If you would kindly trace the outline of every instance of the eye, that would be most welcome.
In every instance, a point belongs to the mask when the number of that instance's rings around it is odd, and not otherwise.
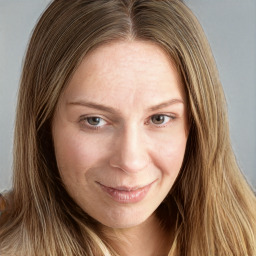
[[[81,121],[86,123],[85,124],[85,125],[90,128],[100,128],[106,124],[108,123],[102,118],[97,116],[91,116],[89,117],[83,117]]]
[[[158,114],[156,115],[151,116],[150,120],[151,122],[152,123],[159,126],[164,125],[170,121],[172,119],[173,119],[175,118],[167,115],[159,114]]]

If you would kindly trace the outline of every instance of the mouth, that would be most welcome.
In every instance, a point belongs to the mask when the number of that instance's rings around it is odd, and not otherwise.
[[[103,191],[115,201],[119,203],[136,203],[143,200],[146,196],[150,189],[152,185],[155,181],[154,181],[144,186],[135,186],[133,187],[123,186],[109,187],[97,182]]]

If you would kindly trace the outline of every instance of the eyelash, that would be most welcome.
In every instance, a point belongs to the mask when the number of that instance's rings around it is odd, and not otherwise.
[[[176,117],[172,115],[162,114],[157,114],[150,116],[146,122],[145,121],[145,125],[149,125],[152,124],[158,128],[162,128],[167,126],[169,122],[170,122],[176,119]],[[103,128],[104,124],[100,126],[96,126],[96,125],[89,124],[88,119],[93,118],[98,118],[102,121],[103,120],[106,124],[109,123],[102,118],[103,117],[98,116],[94,115],[96,116],[82,116],[79,120],[80,123],[86,128],[94,130],[98,130]],[[158,124],[160,125],[155,124],[152,122],[152,118],[156,117],[160,117],[161,115],[161,117],[170,118],[169,121],[168,121],[163,124]]]
[[[93,118],[99,118],[99,119],[104,121],[106,123],[108,122],[106,121],[101,117],[99,116],[82,116],[79,121],[82,125],[83,127],[94,130],[98,130],[102,128],[102,126],[98,126],[89,124],[88,119]]]
[[[150,116],[148,121],[144,124],[149,125],[150,123],[152,124],[159,128],[162,128],[167,126],[169,122],[173,121],[176,117],[172,115],[162,114],[156,114],[151,116]],[[156,117],[160,117],[160,116],[162,117],[169,118],[169,121],[168,121],[163,124],[158,124],[160,125],[155,124],[152,122],[152,118]]]

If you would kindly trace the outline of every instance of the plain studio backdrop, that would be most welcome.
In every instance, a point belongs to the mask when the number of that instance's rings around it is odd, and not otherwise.
[[[193,11],[198,18],[205,31],[213,51],[215,57],[226,96],[228,105],[229,116],[232,144],[239,164],[246,178],[251,185],[256,189],[256,0],[184,0]],[[49,0],[0,0],[0,191],[11,189],[12,162],[12,150],[15,110],[19,82],[24,54],[32,29],[41,13],[49,3]]]

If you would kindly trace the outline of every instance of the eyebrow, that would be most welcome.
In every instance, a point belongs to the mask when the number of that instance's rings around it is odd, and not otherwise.
[[[115,108],[101,104],[100,104],[93,102],[82,100],[78,100],[80,101],[70,102],[66,103],[69,105],[75,105],[87,107],[100,110],[114,114],[120,113],[120,111],[115,109]],[[155,111],[169,106],[175,104],[180,103],[184,104],[183,100],[179,99],[172,99],[167,101],[166,101],[156,105],[152,106],[147,109],[149,111]]]
[[[158,110],[169,106],[175,104],[180,103],[184,104],[183,100],[179,99],[174,99],[167,101],[150,107],[149,110],[152,111]]]
[[[109,106],[108,106],[101,104],[100,104],[93,102],[81,100],[82,101],[70,102],[66,104],[71,105],[75,105],[87,107],[100,110],[114,114],[119,113],[119,111]]]

